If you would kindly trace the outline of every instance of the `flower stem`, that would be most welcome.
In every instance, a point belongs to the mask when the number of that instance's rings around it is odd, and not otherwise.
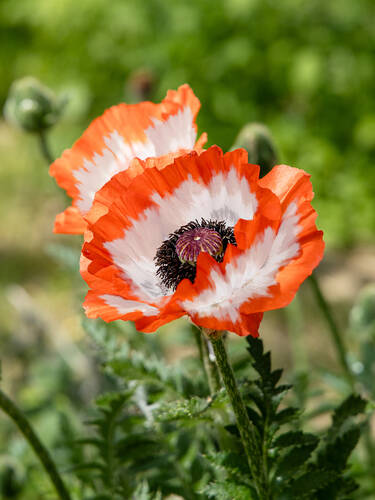
[[[209,348],[208,342],[204,335],[194,326],[192,326],[199,352],[200,358],[202,365],[209,387],[211,395],[215,393],[219,390],[221,386],[220,377],[216,364],[210,357]]]
[[[330,306],[324,296],[315,274],[313,274],[308,278],[316,298],[317,302],[328,325],[330,333],[338,355],[339,360],[347,380],[353,390],[355,383],[354,377],[346,357],[346,349],[344,345],[342,337],[334,317]]]
[[[233,371],[228,358],[223,340],[216,334],[219,332],[212,332],[208,334],[210,338],[216,358],[217,364],[226,389],[235,415],[243,446],[245,451],[252,476],[260,500],[265,500],[269,499],[267,480],[264,469],[262,466],[262,452],[255,428],[249,418],[241,395],[238,388]]]
[[[38,132],[39,144],[40,150],[48,165],[49,166],[54,160],[50,150],[46,136],[46,134],[44,130],[42,130]]]
[[[210,356],[208,340],[201,334],[203,347],[203,356],[204,362],[208,376],[209,383],[210,389],[212,394],[220,390],[221,384],[219,372],[216,363],[212,360]]]
[[[55,488],[59,498],[62,500],[71,500],[70,495],[62,479],[50,454],[38,437],[23,413],[0,389],[0,407],[14,422],[36,453],[46,472],[49,476]]]

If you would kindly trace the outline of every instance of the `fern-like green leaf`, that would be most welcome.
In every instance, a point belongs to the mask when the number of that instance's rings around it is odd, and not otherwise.
[[[294,480],[292,479],[287,488],[283,491],[287,497],[295,500],[302,499],[311,498],[314,493],[336,480],[337,475],[334,471],[315,468],[304,473]]]
[[[204,496],[204,498],[213,498],[217,500],[251,500],[256,498],[254,491],[250,488],[244,485],[239,484],[233,481],[216,481],[209,484],[202,489],[201,492]]]
[[[247,485],[251,486],[250,475],[250,471],[245,457],[232,452],[226,452],[223,451],[219,452],[211,452],[203,457],[217,470],[225,473],[229,479],[236,480]]]
[[[280,435],[274,440],[273,445],[275,447],[283,448],[295,445],[306,445],[315,444],[317,440],[316,436],[310,433],[305,433],[301,431],[290,431]]]

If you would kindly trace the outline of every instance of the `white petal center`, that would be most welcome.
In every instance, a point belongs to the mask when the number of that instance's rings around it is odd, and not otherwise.
[[[153,196],[154,206],[144,211],[141,215],[126,232],[123,237],[104,244],[110,253],[115,264],[122,270],[124,278],[131,281],[133,290],[142,300],[155,300],[165,295],[157,277],[154,259],[157,250],[169,235],[191,221],[205,219],[224,220],[228,226],[234,226],[240,217],[251,221],[257,209],[258,203],[255,193],[250,192],[250,187],[245,177],[240,178],[234,165],[227,174],[219,173],[213,177],[209,185],[205,185],[190,178],[185,181],[171,194],[163,198],[158,193]]]
[[[82,167],[73,173],[78,182],[79,197],[77,205],[81,212],[85,214],[89,211],[96,193],[103,186],[116,174],[127,169],[134,158],[144,160],[150,157],[157,157],[184,149],[193,150],[196,139],[196,131],[193,125],[193,116],[191,110],[188,106],[163,121],[152,119],[153,125],[145,130],[146,138],[144,142],[139,141],[127,142],[116,129],[104,140],[107,147],[103,149],[101,153],[95,153],[90,160],[86,158]]]
[[[123,315],[128,314],[134,312],[141,312],[145,316],[153,316],[158,314],[159,310],[155,307],[136,301],[131,300],[127,300],[119,296],[112,295],[108,294],[105,294],[99,297],[104,300],[106,304],[112,307],[117,309],[118,313]]]

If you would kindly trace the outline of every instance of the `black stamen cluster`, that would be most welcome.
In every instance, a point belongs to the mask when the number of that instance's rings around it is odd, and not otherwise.
[[[175,232],[170,234],[169,238],[164,241],[157,251],[154,259],[157,267],[157,275],[161,280],[162,284],[168,289],[175,290],[177,286],[183,279],[188,278],[193,284],[196,274],[196,266],[189,263],[182,263],[179,258],[176,252],[176,244],[179,237],[187,231],[199,228],[206,228],[215,230],[222,237],[222,252],[218,255],[214,257],[217,262],[222,262],[228,243],[236,245],[233,227],[227,227],[225,221],[206,220],[202,218],[199,223],[198,220],[192,221],[181,227]]]

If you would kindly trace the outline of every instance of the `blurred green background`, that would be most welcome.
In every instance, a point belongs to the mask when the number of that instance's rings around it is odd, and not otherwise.
[[[149,99],[161,100],[167,90],[188,81],[201,100],[202,108],[199,118],[200,130],[208,131],[209,141],[229,149],[240,127],[248,121],[261,121],[269,125],[282,151],[282,160],[312,173],[315,188],[319,195],[316,205],[321,215],[321,226],[327,230],[327,241],[340,245],[371,239],[375,226],[375,175],[373,165],[375,146],[374,54],[375,38],[375,6],[371,0],[304,1],[220,0],[213,3],[207,0],[149,0],[145,2],[134,0],[90,0],[74,1],[24,0],[18,1],[2,0],[0,7],[1,46],[0,59],[0,102],[4,103],[9,86],[14,79],[30,74],[36,76],[55,90],[70,95],[70,101],[64,120],[53,138],[54,151],[58,153],[73,142],[91,120],[113,104],[134,98],[128,83],[142,69],[151,75]]]
[[[210,143],[229,149],[242,126],[251,121],[263,122],[269,127],[280,150],[281,161],[312,173],[319,227],[324,230],[329,251],[321,268],[323,287],[335,305],[340,324],[346,325],[349,307],[362,285],[375,279],[375,63],[375,3],[371,0],[282,0],[149,0],[142,2],[138,0],[0,0],[0,107],[4,105],[12,81],[30,74],[69,99],[62,119],[49,133],[50,148],[56,156],[76,140],[92,120],[110,106],[122,101],[135,102],[141,97],[160,102],[167,90],[188,82],[203,104],[198,118],[199,132],[207,131]],[[0,348],[5,386],[11,389],[31,413],[49,422],[51,440],[55,439],[57,425],[41,409],[62,408],[69,413],[85,406],[98,391],[97,366],[81,352],[87,348],[81,324],[81,301],[86,289],[76,272],[80,238],[52,234],[54,216],[68,205],[63,194],[49,177],[35,137],[27,135],[0,120],[0,263]],[[309,334],[302,342],[309,353],[300,354],[301,345],[286,338],[288,313],[268,313],[262,332],[274,349],[279,366],[306,368],[304,355],[318,368],[335,365],[335,356],[328,345],[324,323],[316,319],[314,303],[305,284],[301,299],[309,313],[292,324]],[[175,342],[176,326],[170,326],[162,340],[170,360],[178,359],[187,336],[182,332]],[[0,451],[10,446],[22,457],[23,449],[19,441],[8,443],[8,427],[4,425],[5,432],[0,430]],[[350,336],[348,342],[355,346],[358,340]]]

